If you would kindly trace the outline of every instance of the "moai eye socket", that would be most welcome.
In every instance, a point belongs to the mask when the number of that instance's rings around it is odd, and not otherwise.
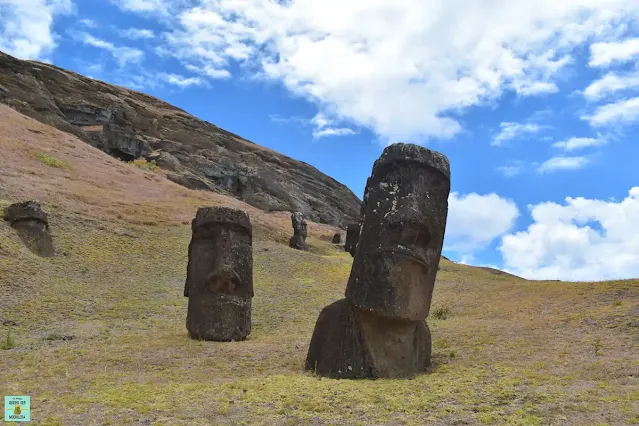
[[[431,234],[429,228],[425,225],[414,223],[409,223],[403,228],[402,235],[402,241],[404,245],[415,246],[421,248],[425,248],[429,245],[431,238]]]

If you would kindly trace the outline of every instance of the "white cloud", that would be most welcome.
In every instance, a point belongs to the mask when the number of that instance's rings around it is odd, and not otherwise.
[[[634,0],[576,0],[572,1],[538,0],[475,2],[452,0],[445,2],[426,2],[419,0],[338,1],[291,0],[285,1],[237,0],[205,1],[180,13],[164,48],[187,64],[200,68],[210,65],[215,71],[228,70],[232,62],[240,62],[244,71],[281,82],[292,92],[318,103],[320,110],[331,110],[339,117],[370,128],[383,138],[421,143],[432,137],[449,138],[461,131],[461,124],[450,114],[471,106],[482,105],[499,98],[506,89],[527,96],[558,91],[557,80],[566,64],[573,62],[572,51],[593,39],[612,40],[619,32],[619,24],[639,17],[639,3]],[[136,9],[149,12],[146,1]]]
[[[539,166],[538,171],[540,174],[544,174],[554,172],[560,170],[575,170],[580,169],[588,165],[592,160],[588,157],[584,156],[568,157],[558,156],[549,159],[543,163]]]
[[[597,127],[634,122],[639,121],[639,97],[632,98],[604,105],[597,108],[591,116],[582,116],[582,119],[589,121],[591,126]]]
[[[502,122],[500,125],[501,129],[500,133],[495,137],[491,143],[492,146],[500,146],[506,141],[522,137],[526,134],[531,134],[539,132],[542,128],[540,125],[532,123],[524,123]]]
[[[592,138],[578,137],[575,137],[562,141],[557,142],[552,145],[555,148],[570,152],[588,147],[592,147],[605,145],[607,142],[607,140],[603,138]]]
[[[531,82],[533,83],[518,85],[517,88],[517,92],[522,95],[527,96],[548,93],[555,93],[559,91],[558,87],[554,83],[542,82]]]
[[[620,202],[595,200],[582,198],[566,198],[564,205],[548,202],[529,207],[533,221],[527,230],[504,236],[500,248],[507,271],[531,279],[559,279],[573,281],[586,281],[631,278],[639,278],[639,229],[636,225],[639,221],[639,187],[633,187],[626,198]]]
[[[345,136],[357,134],[357,132],[349,128],[339,127],[334,126],[334,121],[330,119],[325,115],[320,113],[315,116],[310,122],[314,127],[313,134],[313,138],[316,139],[329,136]]]
[[[522,173],[523,169],[523,161],[513,161],[509,164],[502,166],[500,166],[495,169],[498,172],[502,174],[506,177],[513,177],[518,175]]]
[[[157,14],[165,15],[169,13],[173,2],[170,0],[109,0],[114,4],[126,11],[142,13]]]
[[[484,248],[497,238],[510,231],[519,215],[519,210],[513,201],[499,196],[493,193],[484,195],[473,193],[461,195],[456,192],[452,192],[449,197],[449,207],[445,237],[445,249],[455,251],[464,255],[472,255],[472,252]]]
[[[609,42],[601,42],[595,43],[590,46],[591,56],[589,63],[590,66],[595,67],[607,66],[617,62],[625,62],[631,60],[639,55],[639,38],[626,39],[628,40]]]
[[[186,64],[185,68],[193,72],[215,79],[226,79],[232,77],[229,71],[225,69],[221,69],[208,65],[198,67],[190,64]]]
[[[639,73],[624,75],[619,75],[615,73],[608,73],[602,78],[591,83],[583,92],[585,98],[590,101],[598,101],[606,96],[614,94],[620,91],[635,89],[639,88]]]
[[[144,39],[153,39],[155,36],[154,32],[148,29],[131,28],[121,31],[121,35],[125,37],[133,40]]]
[[[52,27],[55,16],[66,14],[74,12],[72,0],[0,0],[0,51],[21,59],[29,59],[46,60],[48,55],[57,47],[56,38]]]
[[[89,19],[83,19],[78,21],[80,25],[81,25],[87,28],[95,28],[97,27],[97,23],[93,20]]]
[[[180,75],[174,74],[161,73],[156,77],[160,80],[172,85],[178,86],[184,88],[192,86],[201,86],[207,84],[204,80],[198,77],[185,77]]]
[[[120,66],[124,66],[130,63],[137,63],[141,62],[144,56],[144,52],[138,49],[124,46],[116,46],[112,43],[95,37],[85,32],[71,32],[70,34],[78,41],[91,46],[108,51],[112,54],[113,58],[117,61]]]

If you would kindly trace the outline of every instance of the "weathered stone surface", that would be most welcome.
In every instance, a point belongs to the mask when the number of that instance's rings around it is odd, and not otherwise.
[[[346,297],[359,308],[372,311],[381,316],[409,320],[423,320],[428,316],[434,284],[443,244],[448,208],[448,197],[450,189],[450,173],[448,159],[441,154],[416,145],[404,144],[393,144],[385,149],[382,155],[376,162],[366,188],[361,218],[361,228],[358,245],[346,291]]]
[[[27,201],[25,202],[13,204],[6,208],[4,214],[4,219],[9,222],[27,248],[38,255],[44,257],[49,257],[54,256],[55,252],[52,238],[49,232],[49,227],[47,214],[42,210],[40,204],[35,201]]]
[[[290,238],[289,242],[289,246],[292,248],[299,250],[308,251],[309,249],[308,245],[303,237],[298,235],[295,235]]]
[[[305,365],[306,369],[325,377],[349,379],[374,378],[400,378],[411,377],[424,372],[430,364],[432,343],[430,332],[425,321],[413,321],[389,320],[358,309],[346,299],[342,299],[324,308],[320,314],[313,333]]]
[[[72,134],[115,157],[128,161],[138,158],[152,158],[154,152],[162,151],[161,158],[156,159],[159,166],[172,172],[171,180],[185,187],[226,193],[265,211],[301,211],[311,221],[342,226],[357,219],[361,202],[348,188],[309,165],[260,146],[207,122],[197,119],[180,109],[147,95],[85,77],[44,63],[25,61],[0,53],[0,101],[28,116]]]
[[[155,160],[157,165],[161,168],[171,171],[179,171],[181,164],[179,160],[173,155],[168,152],[161,151],[157,159]]]
[[[11,224],[24,220],[31,220],[43,222],[43,223],[48,225],[48,216],[42,209],[40,204],[36,201],[27,201],[20,203],[15,203],[6,208],[4,212],[4,219]]]
[[[353,256],[354,256],[357,243],[359,236],[359,224],[349,224],[347,228],[347,232],[345,242],[345,251],[349,252]]]
[[[292,224],[295,236],[300,236],[307,239],[307,224],[304,218],[303,213],[299,212],[294,212],[291,216]]]
[[[223,207],[199,208],[192,225],[192,239],[189,246],[187,272],[184,295],[189,298],[187,318],[187,328],[192,338],[219,341],[235,341],[244,340],[251,331],[251,300],[253,296],[252,255],[252,227],[247,213],[239,210]]]
[[[359,228],[361,232],[356,246],[353,265],[346,291],[346,298],[326,307],[321,313],[317,321],[307,356],[306,367],[323,376],[349,378],[378,378],[411,377],[424,371],[430,362],[431,338],[425,319],[428,315],[443,242],[447,213],[447,201],[450,188],[450,172],[447,158],[440,154],[415,145],[395,144],[387,148],[374,165],[372,174],[367,183]],[[353,239],[352,234],[349,249],[353,250]]]
[[[307,234],[307,224],[304,218],[303,213],[299,212],[294,212],[291,214],[291,218],[294,234],[289,241],[289,246],[296,249],[301,250],[308,250],[308,246],[306,242]]]
[[[342,234],[340,233],[335,233],[333,237],[332,242],[334,244],[340,244],[342,240]]]

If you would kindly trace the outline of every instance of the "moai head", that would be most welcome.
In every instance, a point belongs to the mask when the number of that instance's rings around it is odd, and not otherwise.
[[[354,261],[345,295],[355,306],[385,317],[409,320],[423,320],[428,316],[438,265],[443,244],[448,207],[447,201],[450,190],[450,171],[448,158],[437,152],[411,144],[394,144],[386,148],[374,165],[372,174],[367,183],[360,222],[360,234],[354,257]]]
[[[185,292],[185,296],[193,297],[195,291],[199,297],[206,297],[212,295],[227,295],[248,298],[253,297],[252,258],[252,229],[248,214],[243,211],[225,207],[208,207],[198,209],[196,216],[192,223],[192,238],[189,248],[189,259]]]
[[[55,253],[52,237],[49,232],[48,218],[46,213],[42,210],[40,204],[36,201],[27,201],[25,202],[13,204],[6,208],[4,214],[4,219],[9,222],[25,245],[25,246],[38,255],[44,257],[52,257]]]
[[[299,212],[294,212],[291,216],[293,231],[294,229],[294,235],[303,237],[304,239],[307,238],[307,224],[304,218],[303,213]]]

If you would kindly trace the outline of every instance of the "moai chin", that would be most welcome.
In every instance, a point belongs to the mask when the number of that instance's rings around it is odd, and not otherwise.
[[[395,144],[386,148],[374,165],[372,175],[368,180],[361,212],[359,239],[344,299],[325,307],[318,318],[307,356],[306,368],[325,376],[337,378],[376,378],[409,377],[423,372],[430,363],[431,349],[431,335],[425,320],[428,315],[443,242],[448,208],[447,201],[450,189],[450,172],[448,159],[441,154],[415,145]]]
[[[191,338],[218,341],[235,341],[244,340],[251,333],[251,300],[254,294],[253,289],[252,228],[248,214],[243,211],[225,207],[209,207],[198,209],[196,216],[192,223],[192,238],[189,246],[187,276],[183,295],[189,298],[187,317],[187,328]]]
[[[308,250],[308,246],[306,242],[307,234],[307,224],[304,218],[303,213],[299,212],[293,212],[291,215],[292,226],[294,231],[294,235],[290,238],[289,245],[292,249],[293,248],[300,250]]]

